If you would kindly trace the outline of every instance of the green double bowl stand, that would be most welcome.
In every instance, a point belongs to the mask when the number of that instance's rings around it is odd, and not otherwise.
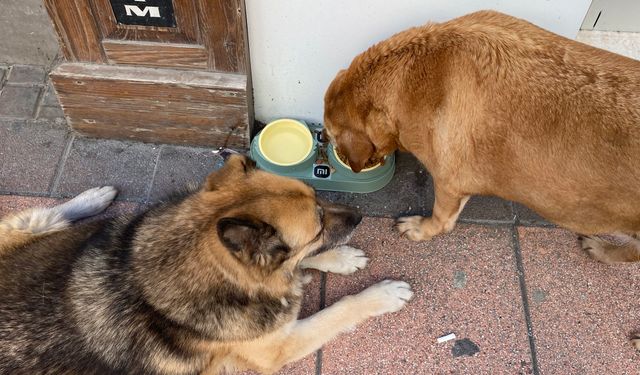
[[[384,187],[392,180],[395,169],[395,154],[387,156],[384,163],[370,170],[355,173],[338,161],[331,144],[322,140],[322,126],[307,125],[304,121],[296,120],[308,127],[313,136],[313,143],[312,150],[306,158],[294,166],[279,166],[268,161],[261,152],[258,144],[262,131],[257,134],[251,142],[250,155],[260,169],[276,174],[301,180],[318,190],[360,193],[367,193],[376,191]]]

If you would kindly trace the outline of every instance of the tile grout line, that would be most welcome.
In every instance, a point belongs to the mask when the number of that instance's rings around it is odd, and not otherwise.
[[[530,311],[528,295],[526,284],[524,267],[521,250],[517,222],[511,228],[513,250],[515,256],[519,283],[526,325],[532,363],[533,375],[539,375],[540,373],[537,356],[537,352],[536,347],[532,321]]]
[[[43,106],[45,97],[46,97],[50,82],[50,78],[49,75],[50,71],[50,67],[51,66],[47,65],[44,68],[44,72],[45,74],[41,89],[40,96],[37,101],[36,110],[34,114],[34,119],[38,119],[40,115],[41,110]]]
[[[510,221],[514,223],[517,223],[519,218],[513,201],[509,200],[509,204],[511,217]]]
[[[320,290],[320,294],[319,309],[321,310],[326,307],[326,283],[327,273],[321,271]],[[315,371],[315,375],[322,375],[323,350],[321,348],[316,351]]]
[[[54,192],[55,192],[59,185],[61,177],[69,155],[71,151],[72,146],[75,140],[75,134],[71,134],[71,135],[66,145],[62,155],[60,158],[54,177],[49,189],[49,196],[53,197]]]
[[[5,74],[3,76],[0,80],[0,93],[8,80],[8,77],[10,73],[11,67],[12,66],[6,66]]]
[[[320,295],[319,308],[323,310],[326,306],[326,281],[327,273],[323,272],[321,272],[320,289]]]
[[[510,226],[514,225],[514,221],[510,219],[508,220],[503,220],[481,219],[477,219],[461,218],[457,220],[458,223],[467,224],[473,224],[491,226],[500,226],[498,227],[506,226]]]
[[[17,191],[19,192],[12,191],[0,190],[0,196],[7,196],[28,197],[42,197],[47,198],[51,195],[47,192],[43,192],[21,191]]]
[[[46,97],[47,86],[45,81],[45,84],[41,87],[38,98],[36,102],[35,110],[32,114],[33,120],[38,119],[38,118],[40,114],[41,108],[43,106],[45,95]]]
[[[145,194],[145,197],[142,203],[145,204],[149,203],[150,197],[155,181],[159,163],[162,152],[164,149],[164,145],[160,145],[159,147],[158,154],[155,161],[151,179],[149,185]]]
[[[315,374],[318,375],[322,375],[322,370],[323,352],[321,347],[316,353],[315,370]]]

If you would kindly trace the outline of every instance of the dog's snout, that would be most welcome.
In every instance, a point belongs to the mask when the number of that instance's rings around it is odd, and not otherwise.
[[[362,220],[362,216],[359,212],[354,210],[354,212],[350,213],[347,218],[346,221],[347,225],[356,227]]]
[[[341,220],[343,224],[349,227],[355,227],[362,221],[362,216],[360,212],[356,209],[348,206],[336,204],[331,204],[324,208],[328,212]]]
[[[343,205],[330,203],[320,199],[318,199],[324,210],[324,215],[325,241],[324,246],[328,248],[346,243],[350,239],[353,232],[362,219],[363,218],[360,212],[356,209]]]

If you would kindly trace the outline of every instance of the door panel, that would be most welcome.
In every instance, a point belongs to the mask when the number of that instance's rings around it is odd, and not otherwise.
[[[202,70],[207,70],[209,57],[207,51],[204,47],[197,45],[139,42],[136,43],[124,42],[116,40],[104,40],[102,43],[108,61],[113,64],[145,65],[150,66],[185,68],[190,68]]]
[[[167,143],[248,147],[253,122],[251,90],[247,87],[250,81],[243,0],[44,0],[56,28],[67,61],[52,71],[52,79],[68,121],[76,131],[90,136],[127,139]],[[119,7],[117,17],[112,6]],[[156,25],[176,25],[168,27]]]
[[[197,16],[197,10],[193,5],[191,0],[173,0],[173,7],[176,24],[176,27],[165,27],[128,25],[117,23],[110,0],[93,0],[93,5],[95,8],[98,23],[101,29],[103,39],[124,40],[133,42],[138,41],[176,43],[194,44],[198,43],[199,36]],[[144,10],[145,3],[139,2],[139,8]]]

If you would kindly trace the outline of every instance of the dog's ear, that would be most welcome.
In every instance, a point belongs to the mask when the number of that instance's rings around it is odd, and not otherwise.
[[[337,138],[336,141],[338,151],[345,156],[350,167],[356,173],[362,170],[367,162],[374,154],[375,150],[374,146],[365,133],[361,132],[355,132],[351,130],[343,130]]]
[[[272,270],[280,266],[288,257],[291,250],[280,238],[275,228],[267,223],[253,218],[243,217],[226,217],[219,220],[217,224],[217,230],[218,236],[221,242],[232,254],[245,263],[258,266]]]
[[[256,163],[251,159],[243,155],[235,154],[228,157],[223,167],[218,170],[211,173],[207,178],[204,184],[203,189],[206,191],[213,191],[218,189],[225,184],[235,183],[256,168]]]

